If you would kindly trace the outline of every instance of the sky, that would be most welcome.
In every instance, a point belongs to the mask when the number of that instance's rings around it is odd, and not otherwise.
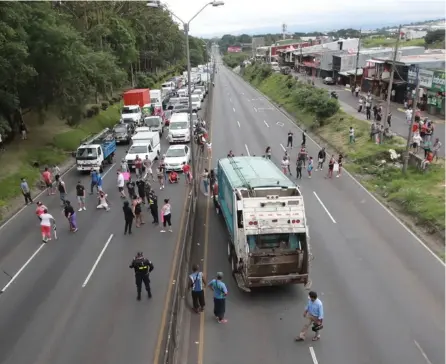
[[[281,33],[281,27],[283,23],[287,24],[289,32],[299,31],[308,32],[317,30],[326,31],[343,28],[355,28],[372,29],[382,25],[386,26],[407,22],[420,21],[445,17],[445,1],[439,0],[317,0],[317,7],[313,1],[286,0],[225,0],[225,5],[217,7],[209,6],[190,23],[190,33],[195,36],[206,37],[221,36],[225,34],[240,34],[244,33],[253,34],[266,32]],[[167,7],[186,23],[206,4],[206,0],[166,0]]]

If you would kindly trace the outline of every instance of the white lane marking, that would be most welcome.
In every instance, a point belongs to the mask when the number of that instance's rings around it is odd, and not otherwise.
[[[15,280],[27,266],[35,257],[46,244],[41,244],[39,247],[25,263],[13,276],[8,283],[4,286],[0,292],[0,293],[4,293],[6,290]]]
[[[245,148],[248,155],[249,157],[250,155],[250,153],[247,145],[245,143]]]
[[[102,178],[106,178],[104,177],[115,167],[116,163],[112,164],[114,165],[111,165],[109,169],[103,174]]]
[[[281,143],[280,145],[284,152],[285,150],[286,152],[286,149]]]
[[[257,112],[257,110],[254,106],[254,111]]]
[[[275,124],[281,127],[285,126],[284,125],[284,123],[278,122]]]
[[[313,362],[313,364],[318,364],[318,361],[313,347],[309,347],[310,354]]]
[[[264,124],[269,128],[270,127],[266,121],[264,119]]]
[[[233,108],[233,112],[235,112],[235,108]]]
[[[429,359],[424,351],[421,347],[419,343],[415,340],[414,341],[414,342],[417,347],[421,353],[421,354],[424,358],[427,363],[428,364],[432,364],[432,363]]]
[[[335,225],[336,223],[336,221],[335,220],[328,210],[319,197],[315,191],[313,191],[313,193],[323,208],[330,218]]]
[[[425,249],[441,264],[446,267],[446,263],[432,250],[412,231],[388,208],[376,197],[369,191],[352,175],[344,168],[344,173],[348,176],[367,194],[394,219]],[[303,132],[303,130],[280,109],[269,101],[266,97],[265,100],[271,104],[278,112],[280,112],[291,125],[296,128]],[[244,84],[248,85],[253,90],[259,94],[261,93],[247,82],[242,80]],[[307,138],[313,142],[317,147],[322,148],[319,144],[307,135]]]
[[[237,121],[238,126],[240,129],[241,126],[239,121]]]
[[[111,234],[103,248],[97,258],[94,264],[87,277],[82,285],[83,288],[87,285],[97,266],[104,253],[111,241],[113,237],[113,234]]]
[[[32,205],[28,205],[24,206],[7,220],[0,226],[0,230],[1,230],[6,226],[14,219],[23,211],[29,206],[34,206]],[[33,200],[37,201],[38,198],[43,195],[46,191],[47,190],[44,190],[41,192],[33,198]],[[76,167],[76,164],[75,164],[68,169],[62,174],[62,178],[64,176],[69,172],[75,167]]]

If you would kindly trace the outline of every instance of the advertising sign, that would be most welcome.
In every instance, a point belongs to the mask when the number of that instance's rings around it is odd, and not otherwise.
[[[430,89],[432,86],[432,84],[434,72],[429,70],[420,69],[419,72],[419,87]]]
[[[238,46],[231,46],[229,47],[228,48],[228,53],[238,53],[242,51],[242,48]]]
[[[434,73],[432,81],[432,85],[431,89],[436,92],[445,92],[445,72],[443,71],[434,71]]]

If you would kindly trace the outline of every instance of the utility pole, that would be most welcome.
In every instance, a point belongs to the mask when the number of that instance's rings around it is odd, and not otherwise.
[[[395,70],[396,66],[395,64],[398,53],[399,45],[401,37],[401,25],[399,25],[398,30],[397,40],[395,45],[395,49],[393,57],[392,66],[390,75],[388,88],[387,93],[387,98],[386,103],[387,103],[385,111],[385,116],[383,120],[384,124],[387,120],[390,109],[391,95],[394,77]],[[417,77],[418,79],[418,75],[417,73]]]
[[[409,158],[410,152],[410,147],[412,143],[413,133],[413,126],[415,122],[416,113],[417,107],[419,100],[419,68],[417,65],[416,72],[416,79],[415,98],[414,103],[412,109],[412,116],[410,125],[407,139],[406,148],[403,159],[403,166],[402,173],[405,175],[407,172]]]
[[[356,58],[355,69],[354,86],[355,88],[357,85],[357,77],[358,67],[360,52],[361,40],[362,36],[362,30],[360,27],[359,34],[358,44]]]

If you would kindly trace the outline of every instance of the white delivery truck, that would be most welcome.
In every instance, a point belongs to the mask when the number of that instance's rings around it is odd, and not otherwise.
[[[157,104],[162,104],[162,94],[161,90],[157,89],[158,90],[150,90],[150,101],[152,105]]]
[[[137,155],[142,159],[147,155],[152,162],[159,158],[161,151],[160,138],[158,132],[139,132],[132,137],[132,145],[127,152],[125,159],[130,169],[133,170],[134,168],[134,161]]]
[[[188,143],[191,141],[190,126],[190,122],[188,113],[183,112],[181,113],[177,113],[173,114],[170,120],[168,137],[167,138],[170,144],[179,143]]]

